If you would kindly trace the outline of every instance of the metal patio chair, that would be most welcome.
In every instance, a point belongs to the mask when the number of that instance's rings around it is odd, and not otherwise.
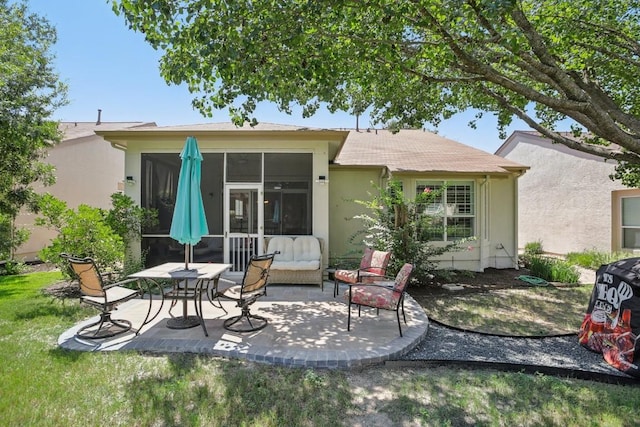
[[[139,285],[136,290],[122,286],[130,283],[138,282],[138,279],[129,279],[109,284],[105,283],[104,278],[92,258],[79,258],[66,254],[60,256],[67,260],[72,273],[76,276],[81,290],[80,302],[100,310],[100,317],[98,321],[82,327],[75,335],[86,339],[99,339],[111,337],[124,333],[130,330],[132,326],[130,321],[112,318],[112,311],[116,310],[118,305],[142,295],[143,293]]]
[[[359,283],[372,283],[378,280],[383,280],[389,263],[391,254],[390,252],[380,251],[366,247],[358,269],[353,270],[339,269],[334,272],[334,297],[338,295],[340,283],[352,284]]]
[[[400,336],[403,337],[399,311],[402,310],[403,319],[406,325],[406,316],[404,310],[404,298],[411,274],[413,270],[413,264],[405,263],[396,276],[394,282],[387,282],[381,281],[374,283],[363,283],[349,284],[349,288],[345,295],[348,300],[348,331],[350,331],[351,308],[353,304],[358,306],[358,314],[360,317],[360,310],[362,306],[370,307],[378,309],[382,309],[396,312]]]
[[[236,332],[249,332],[258,330],[267,326],[268,322],[266,318],[250,313],[250,306],[255,303],[258,299],[266,294],[266,289],[270,268],[276,253],[272,253],[261,255],[254,255],[250,258],[244,273],[242,284],[235,284],[221,291],[216,292],[211,299],[218,298],[226,299],[236,301],[237,306],[241,308],[241,315],[230,317],[223,322],[224,328]],[[228,280],[220,279],[219,285]]]

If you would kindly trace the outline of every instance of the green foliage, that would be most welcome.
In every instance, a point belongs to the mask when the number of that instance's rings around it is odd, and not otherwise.
[[[640,188],[640,164],[631,163],[622,161],[617,164],[615,168],[615,172],[608,177],[612,180],[618,180],[624,185],[631,188]]]
[[[140,226],[156,220],[156,212],[135,206],[131,198],[121,194],[114,194],[111,198],[114,207],[108,211],[80,204],[77,209],[69,209],[65,202],[50,195],[44,195],[39,206],[42,216],[36,219],[36,224],[56,230],[59,234],[50,244],[39,253],[41,260],[56,264],[63,272],[67,272],[66,262],[60,256],[61,252],[80,257],[92,257],[101,271],[114,271],[121,275],[138,270],[144,263],[144,256],[140,259],[127,258],[125,263],[125,246],[140,236]]]
[[[0,0],[0,117],[0,151],[2,158],[0,162],[0,243],[0,259],[11,259],[14,251],[26,238],[26,231],[14,229],[14,220],[22,207],[33,208],[38,200],[32,185],[36,182],[46,186],[54,182],[51,166],[43,162],[47,149],[60,140],[61,135],[56,122],[50,119],[55,109],[66,103],[66,87],[59,80],[53,69],[53,56],[50,51],[56,40],[55,30],[45,19],[29,12],[25,4]]]
[[[143,229],[156,226],[158,222],[156,209],[146,209],[139,206],[134,202],[132,198],[121,193],[113,193],[111,197],[112,208],[107,213],[105,220],[114,232],[120,236],[125,243],[139,240]]]
[[[544,253],[544,251],[543,246],[541,241],[535,241],[533,242],[529,242],[525,244],[525,246],[524,250],[526,255],[538,255]]]
[[[26,267],[24,263],[10,260],[0,264],[0,275],[14,275],[19,274],[25,271]]]
[[[30,232],[24,228],[18,228],[14,226],[14,218],[7,214],[0,213],[0,260],[12,260],[12,255],[15,250],[28,239]]]
[[[437,191],[420,193],[415,200],[406,200],[399,181],[390,181],[386,188],[375,187],[378,193],[368,201],[355,200],[357,203],[365,207],[368,212],[354,217],[363,221],[364,229],[353,236],[352,240],[361,239],[367,245],[379,250],[390,251],[392,255],[388,270],[389,275],[395,275],[405,262],[409,262],[415,265],[413,276],[420,284],[427,284],[433,277],[433,273],[437,268],[437,263],[433,258],[453,250],[457,250],[461,244],[470,239],[461,239],[451,242],[431,242],[421,237],[425,228],[432,222],[432,218],[419,207],[434,200],[439,196]]]
[[[597,269],[602,265],[608,264],[622,259],[634,257],[634,253],[624,252],[606,252],[593,249],[594,250],[587,250],[580,252],[571,252],[566,255],[566,261],[571,264],[578,265],[585,268],[589,268],[595,270]]]
[[[236,124],[255,123],[254,112],[261,101],[275,102],[286,113],[299,104],[305,117],[313,115],[324,102],[330,111],[369,112],[373,124],[382,123],[396,129],[424,127],[425,122],[435,126],[459,112],[472,108],[481,111],[469,125],[473,127],[484,111],[495,115],[502,134],[515,117],[557,143],[629,164],[640,165],[640,105],[638,47],[640,28],[640,9],[636,0],[562,0],[543,2],[533,0],[511,1],[480,0],[474,1],[444,0],[415,2],[374,0],[366,2],[307,1],[269,2],[212,0],[205,2],[112,0],[113,10],[154,47],[163,52],[159,71],[169,84],[184,84],[195,97],[192,104],[208,117],[217,109],[228,108]],[[575,122],[571,135],[555,131],[568,117]]]
[[[580,274],[574,266],[563,260],[540,256],[531,256],[530,261],[529,268],[532,275],[546,280],[551,282],[572,283],[579,283]]]
[[[68,272],[67,263],[59,254],[65,253],[80,257],[92,257],[101,271],[112,271],[114,267],[123,265],[125,248],[122,238],[112,230],[106,222],[106,216],[103,210],[85,205],[79,205],[77,210],[66,208],[66,203],[58,200],[51,203],[43,203],[41,211],[42,217],[37,221],[38,225],[46,226],[56,229],[59,234],[52,241],[50,245],[42,249],[39,254],[41,260],[55,264],[64,272]],[[62,213],[58,214],[59,204],[63,204],[65,208]],[[54,196],[50,196],[44,199],[46,201]],[[47,206],[53,206],[53,209],[48,209]]]

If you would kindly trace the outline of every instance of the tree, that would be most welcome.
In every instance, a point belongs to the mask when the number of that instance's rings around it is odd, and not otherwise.
[[[358,1],[316,1],[112,0],[114,9],[155,48],[164,50],[159,71],[169,84],[186,83],[195,97],[193,104],[207,117],[216,109],[228,107],[237,124],[256,121],[251,116],[258,102],[270,100],[289,113],[292,105],[301,104],[305,117],[314,113],[323,102],[332,110],[352,111],[363,102],[371,108],[373,122],[418,127],[430,122],[434,125],[460,111],[471,108],[496,114],[501,132],[516,117],[555,142],[628,165],[640,165],[640,91],[636,90],[640,75],[640,2],[636,0],[423,0],[390,2],[386,0]],[[574,120],[573,135],[554,131],[557,123],[566,118]]]
[[[12,251],[24,240],[24,234],[14,228],[15,219],[22,206],[35,207],[37,195],[32,186],[37,181],[45,185],[51,184],[54,180],[51,166],[42,161],[47,149],[60,140],[61,136],[56,122],[49,120],[54,110],[66,102],[66,88],[52,68],[53,55],[49,52],[56,39],[55,30],[46,20],[29,12],[24,4],[11,4],[6,0],[0,0],[0,151],[2,158],[0,165],[0,239],[6,243],[0,250],[0,260],[11,256]]]

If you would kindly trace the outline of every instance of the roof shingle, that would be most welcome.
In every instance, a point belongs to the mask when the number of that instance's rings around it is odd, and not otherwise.
[[[349,134],[340,152],[336,157],[334,164],[353,166],[387,166],[391,172],[453,172],[476,173],[510,173],[514,170],[525,170],[527,167],[503,158],[423,130],[401,130],[396,133],[386,130],[357,131],[353,130]]]

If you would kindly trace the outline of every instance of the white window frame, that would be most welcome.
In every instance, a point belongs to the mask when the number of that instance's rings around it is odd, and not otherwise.
[[[441,239],[432,240],[445,242],[474,236],[477,228],[476,190],[476,183],[472,180],[458,180],[454,181],[434,180],[416,180],[414,187],[416,192],[416,196],[426,188],[430,187],[440,189],[444,187],[442,197],[447,203],[428,203],[424,213],[433,216],[442,216],[443,226],[443,233]],[[456,236],[452,237],[448,235],[448,225],[454,218],[471,218],[470,224],[471,230],[469,236]],[[455,193],[456,187],[466,186],[468,191],[460,195]],[[469,196],[470,200],[463,200],[464,203],[459,203],[459,197],[465,198]]]

